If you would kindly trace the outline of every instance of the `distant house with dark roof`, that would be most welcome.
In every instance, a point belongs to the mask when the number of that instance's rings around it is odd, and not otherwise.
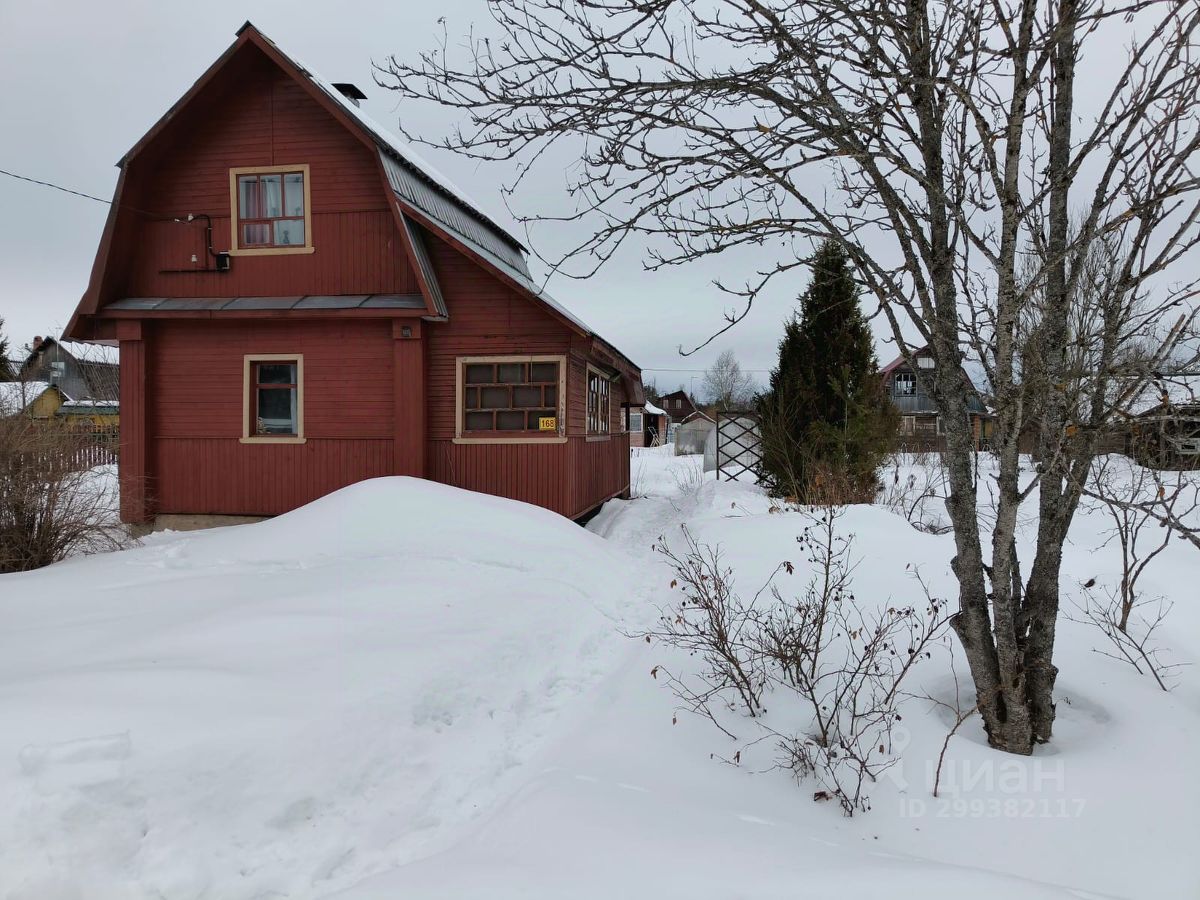
[[[142,524],[169,515],[262,516],[282,513],[353,482],[384,475],[411,475],[538,504],[574,518],[629,488],[629,439],[624,408],[644,403],[640,368],[542,290],[527,268],[524,246],[404,143],[362,113],[354,86],[327,83],[247,22],[231,46],[120,161],[121,173],[89,285],[65,333],[71,339],[120,342],[121,518]]]
[[[18,379],[30,381],[42,381],[57,386],[71,401],[99,401],[109,406],[119,400],[119,366],[116,356],[116,348],[57,340],[51,337],[36,337],[31,343],[29,353],[20,366]]]
[[[1200,469],[1200,374],[1186,373],[1160,373],[1147,382],[1120,407],[1116,421],[1110,430],[1123,438],[1125,451],[1144,465],[1165,469]]]
[[[881,369],[880,375],[885,392],[900,415],[899,431],[901,445],[932,448],[940,445],[942,432],[940,414],[928,388],[934,374],[935,362],[928,348],[924,347],[913,352],[913,365],[902,354]],[[993,420],[979,396],[975,394],[968,399],[968,412],[977,448],[985,446],[991,437]]]
[[[697,408],[686,391],[681,389],[664,395],[660,399],[660,405],[670,417],[673,422],[680,422],[697,412]]]

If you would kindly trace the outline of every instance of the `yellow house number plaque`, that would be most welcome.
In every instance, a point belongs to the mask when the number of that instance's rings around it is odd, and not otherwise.
[[[539,417],[539,431],[553,431],[557,430],[557,417]]]

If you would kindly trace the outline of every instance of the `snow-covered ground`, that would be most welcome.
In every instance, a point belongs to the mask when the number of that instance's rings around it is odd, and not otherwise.
[[[669,569],[649,548],[659,536],[677,542],[684,523],[699,541],[721,545],[742,590],[753,592],[783,558],[796,561],[801,513],[776,511],[752,484],[716,484],[694,457],[674,457],[670,447],[634,452],[634,500],[609,504],[585,530],[536,508],[401,477],[361,483],[269,523],[153,538],[145,546],[0,579],[0,869],[0,897],[25,898],[524,897],[1183,898],[1200,896],[1197,748],[1200,744],[1200,677],[1185,667],[1172,694],[1092,649],[1100,639],[1083,625],[1062,621],[1057,739],[1026,760],[986,749],[977,722],[968,721],[948,746],[942,799],[931,798],[928,772],[949,727],[945,714],[916,699],[904,707],[902,761],[873,789],[873,811],[848,819],[778,768],[769,742],[748,748],[737,767],[719,762],[755,736],[748,724],[735,743],[700,718],[683,714],[651,668],[688,665],[669,649],[629,638],[651,624],[671,598]],[[889,508],[850,508],[841,526],[856,536],[855,594],[869,604],[918,600],[913,565],[935,591],[952,596],[950,536],[917,531]],[[1144,577],[1144,590],[1176,599],[1163,636],[1179,663],[1200,657],[1200,610],[1193,601],[1200,552],[1175,541]],[[1106,583],[1120,570],[1099,515],[1083,512],[1068,544],[1063,584]],[[919,669],[912,688],[945,698],[953,688],[945,658]],[[780,588],[803,586],[799,568]]]

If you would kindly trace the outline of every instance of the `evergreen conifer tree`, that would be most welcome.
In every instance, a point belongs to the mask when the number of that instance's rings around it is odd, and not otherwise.
[[[871,333],[859,305],[859,293],[848,258],[840,246],[828,240],[819,247],[812,263],[812,281],[801,299],[800,311],[787,323],[779,348],[779,363],[771,375],[768,391],[757,399],[762,418],[763,460],[760,470],[761,481],[776,495],[793,496],[808,502],[839,502],[869,500],[877,486],[876,471],[893,444],[897,416],[881,387]]]

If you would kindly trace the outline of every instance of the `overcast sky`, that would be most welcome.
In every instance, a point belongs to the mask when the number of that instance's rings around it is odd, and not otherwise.
[[[248,18],[287,51],[330,80],[355,82],[369,95],[363,107],[380,122],[436,137],[444,132],[445,114],[422,106],[398,106],[396,95],[373,84],[371,63],[393,55],[402,57],[436,45],[442,16],[452,37],[487,19],[484,0],[369,2],[362,0],[177,3],[158,0],[94,0],[37,4],[22,0],[0,0],[0,163],[0,168],[110,199],[117,178],[116,162],[234,39],[236,30]],[[665,390],[699,384],[701,371],[724,349],[731,348],[761,382],[774,362],[782,324],[807,280],[800,274],[759,301],[749,319],[697,356],[681,359],[675,347],[695,345],[717,329],[732,301],[712,287],[712,278],[731,269],[723,257],[660,273],[644,273],[636,253],[628,253],[585,282],[557,277],[549,282],[549,291],[644,368],[645,377]],[[108,206],[0,176],[0,312],[14,348],[63,327],[86,285]],[[448,153],[424,148],[421,152],[502,224],[510,225],[497,185],[508,180],[509,171],[469,161]],[[562,208],[565,174],[543,172],[513,201],[526,214]],[[1128,35],[1117,30],[1100,49],[1119,52]],[[881,364],[896,355],[892,347],[876,341]],[[1103,66],[1105,53],[1093,49],[1091,63]],[[742,258],[742,275],[754,269],[754,258]],[[1087,94],[1089,78],[1081,78],[1081,94]]]
[[[40,4],[0,0],[0,145],[0,168],[109,199],[117,178],[116,162],[232,41],[246,18],[328,80],[356,82],[369,96],[362,106],[376,119],[391,126],[404,116],[407,127],[420,129],[431,110],[398,108],[396,96],[372,83],[371,61],[430,48],[441,32],[436,20],[444,15],[451,30],[485,20],[484,0],[441,0],[437,2],[210,2],[198,5],[132,0]],[[699,342],[721,324],[721,313],[731,304],[710,285],[718,268],[711,262],[665,273],[645,274],[636,258],[622,259],[588,282],[555,278],[549,291],[646,369],[663,390],[690,384],[723,348],[732,348],[761,381],[773,363],[782,323],[804,283],[802,278],[755,311],[753,318],[698,357],[682,359],[676,345]],[[20,347],[36,335],[60,332],[85,288],[108,207],[102,204],[0,176],[0,310],[12,345]],[[497,187],[507,173],[442,152],[426,149],[422,153],[504,224],[510,223]],[[562,191],[562,181],[535,184],[524,198],[532,207],[540,193]],[[430,119],[427,129],[438,130],[442,123]]]

